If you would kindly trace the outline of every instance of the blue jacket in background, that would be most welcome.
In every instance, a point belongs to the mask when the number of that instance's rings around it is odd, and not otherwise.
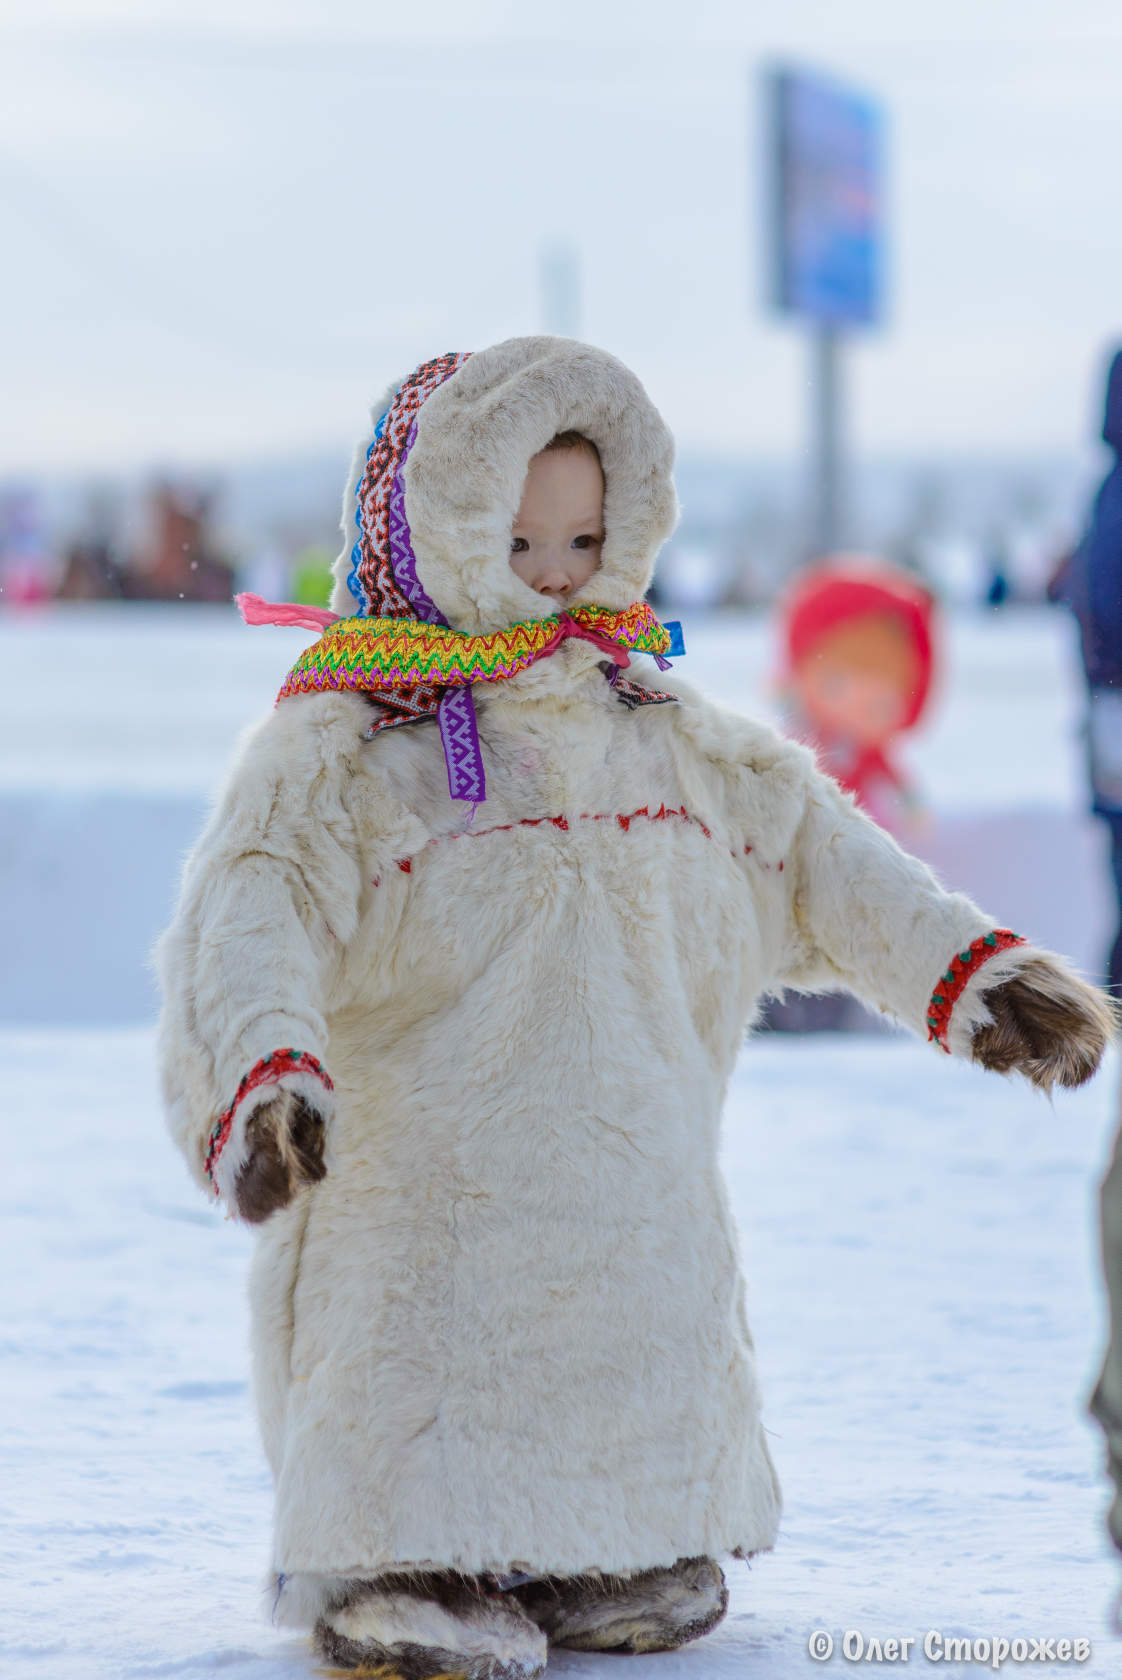
[[[1070,584],[1065,594],[1080,620],[1083,646],[1083,659],[1090,688],[1122,688],[1122,458],[1122,350],[1113,357],[1109,373],[1102,436],[1115,455],[1115,462],[1096,495],[1089,527],[1074,560]]]
[[[1115,454],[1115,462],[1096,495],[1087,532],[1050,587],[1051,596],[1069,605],[1078,620],[1089,695],[1086,734],[1093,810],[1117,823],[1122,823],[1122,353],[1117,352],[1110,365],[1102,436]]]

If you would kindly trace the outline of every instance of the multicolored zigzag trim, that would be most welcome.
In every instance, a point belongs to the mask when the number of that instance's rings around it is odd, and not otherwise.
[[[404,487],[402,471],[415,437],[417,416],[426,398],[468,361],[471,352],[449,352],[421,364],[403,381],[385,414],[380,417],[355,489],[355,523],[357,533],[347,585],[363,616],[423,617],[436,622],[443,622],[420,586],[416,575],[408,524],[404,514]]]
[[[355,617],[337,620],[300,657],[282,685],[278,699],[326,689],[393,690],[428,685],[454,687],[512,677],[555,650],[570,635],[594,641],[619,665],[627,666],[631,651],[665,656],[675,644],[671,632],[660,624],[647,602],[639,600],[621,613],[590,605],[512,626],[489,635],[468,635],[443,626],[409,618]]]

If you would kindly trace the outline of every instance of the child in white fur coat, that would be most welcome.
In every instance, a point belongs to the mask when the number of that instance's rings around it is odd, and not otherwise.
[[[1056,958],[1017,939],[903,853],[792,743],[661,675],[671,638],[643,602],[657,552],[676,519],[670,435],[635,377],[609,355],[569,341],[532,337],[425,364],[378,404],[348,487],[333,613],[242,752],[186,871],[179,910],[157,953],[165,998],[159,1046],[169,1123],[199,1183],[260,1228],[251,1281],[256,1401],[277,1489],[272,1590],[278,1620],[312,1627],[321,1658],[418,1680],[441,1673],[518,1680],[541,1672],[549,1642],[586,1649],[669,1649],[714,1627],[728,1603],[720,1557],[752,1555],[774,1544],[781,1498],[767,1447],[732,1220],[717,1163],[721,1104],[738,1048],[763,996],[783,988],[848,990],[955,1053],[1047,1086],[1089,1078],[1111,1030],[1109,1007]]]

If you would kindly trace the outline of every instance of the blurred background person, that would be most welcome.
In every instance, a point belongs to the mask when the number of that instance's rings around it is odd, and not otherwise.
[[[229,562],[218,552],[211,530],[212,500],[205,492],[161,483],[152,492],[148,533],[128,564],[125,591],[131,599],[170,601],[223,602],[232,599],[233,573]]]
[[[1081,543],[1064,561],[1052,581],[1049,595],[1069,606],[1077,618],[1088,694],[1086,736],[1093,811],[1107,822],[1111,839],[1111,864],[1118,905],[1118,925],[1107,961],[1108,980],[1113,995],[1122,1001],[1122,458],[1122,349],[1114,353],[1108,373],[1102,436],[1115,459],[1095,498],[1089,525]]]
[[[856,557],[841,557],[805,567],[780,601],[776,618],[782,668],[779,689],[785,731],[814,749],[819,763],[873,819],[907,846],[914,846],[922,831],[922,808],[914,784],[899,763],[896,750],[900,738],[916,726],[926,711],[934,674],[934,603],[928,591],[901,569]],[[802,1032],[884,1030],[884,1023],[848,995],[791,996],[769,1004],[764,1023],[771,1031]]]
[[[0,600],[9,606],[34,605],[53,596],[57,575],[57,564],[46,526],[40,495],[34,486],[11,486],[0,502]]]
[[[84,521],[78,534],[64,546],[56,598],[60,600],[122,600],[125,596],[125,566],[117,531],[119,512],[114,494],[93,492],[88,496]]]
[[[1086,740],[1093,809],[1108,825],[1111,838],[1111,863],[1121,925],[1122,921],[1122,458],[1122,350],[1115,350],[1108,371],[1102,436],[1115,458],[1095,497],[1088,527],[1081,543],[1063,562],[1050,587],[1051,597],[1067,604],[1077,616],[1087,692]],[[1107,1469],[1115,1487],[1106,1523],[1113,1544],[1122,1551],[1122,1123],[1100,1194],[1101,1250],[1109,1309],[1109,1341],[1102,1368],[1089,1407],[1107,1437]],[[1122,928],[1120,924],[1108,956],[1108,974],[1111,992],[1122,1002]]]
[[[1101,1251],[1109,1308],[1109,1341],[1102,1368],[1088,1408],[1105,1432],[1107,1444],[1107,1469],[1115,1489],[1107,1517],[1107,1529],[1114,1546],[1122,1552],[1122,1127],[1121,1123],[1115,1139],[1111,1165],[1101,1185],[1100,1204]],[[1122,1601],[1121,1597],[1115,1618],[1122,1624]]]
[[[819,762],[873,819],[906,843],[920,810],[917,792],[894,753],[900,738],[918,725],[926,709],[934,673],[933,600],[928,591],[900,570],[860,560],[840,560],[809,568],[801,573],[779,609],[785,666],[783,689],[788,711],[787,729],[815,749]]]

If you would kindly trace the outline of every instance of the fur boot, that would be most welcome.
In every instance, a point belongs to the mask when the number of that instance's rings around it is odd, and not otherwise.
[[[588,1575],[570,1578],[548,1577],[512,1591],[552,1644],[588,1651],[618,1651],[640,1653],[671,1650],[710,1632],[723,1619],[728,1607],[728,1593],[722,1569],[708,1557],[681,1559],[670,1568],[659,1568],[627,1575]]]
[[[329,1604],[316,1625],[314,1637],[319,1655],[336,1670],[378,1675],[381,1680],[480,1680],[535,1680],[545,1670],[547,1639],[510,1594],[490,1593],[482,1582],[470,1577],[432,1572],[380,1576],[374,1580],[350,1582]]]

